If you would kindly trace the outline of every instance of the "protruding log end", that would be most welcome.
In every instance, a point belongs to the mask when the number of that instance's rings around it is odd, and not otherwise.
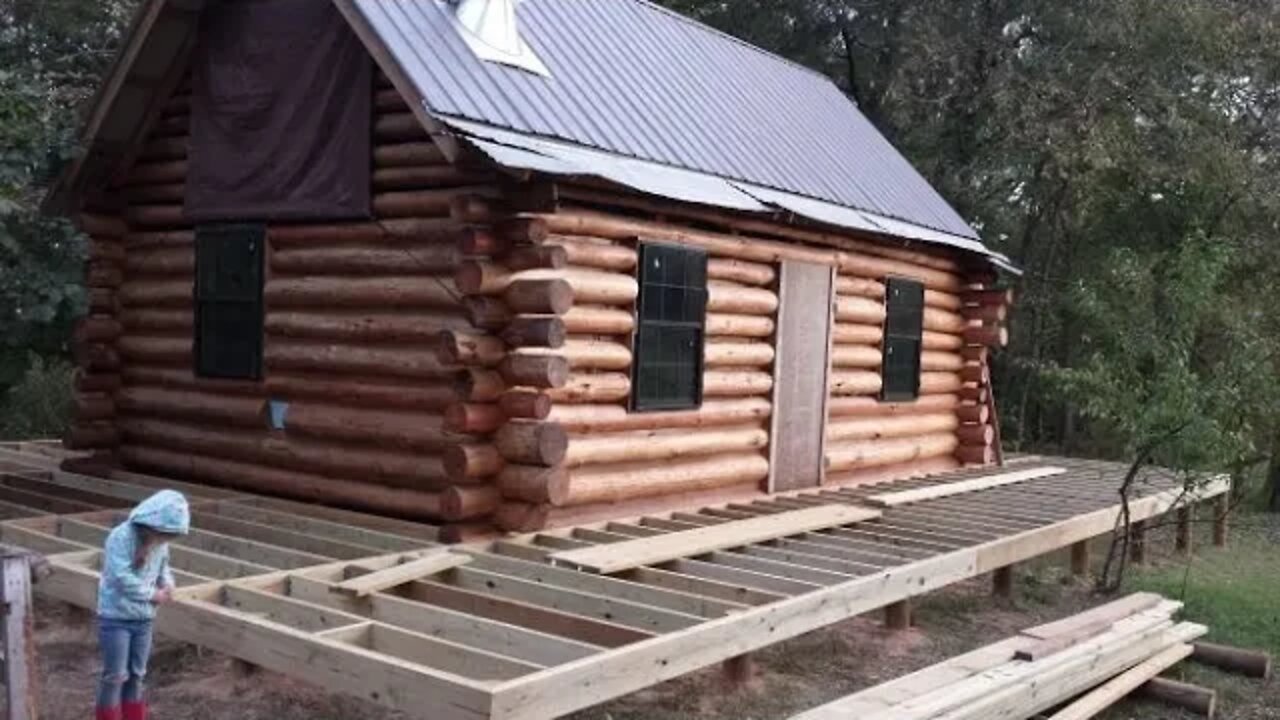
[[[444,428],[450,432],[472,434],[486,434],[498,430],[506,420],[505,416],[497,405],[491,404],[469,403],[458,403],[446,409],[444,415]]]
[[[454,330],[445,330],[440,333],[437,348],[438,357],[442,363],[454,365],[479,365],[488,367],[496,365],[506,356],[506,345],[499,339],[491,336],[466,333]]]
[[[499,404],[508,418],[515,418],[533,420],[544,420],[550,415],[553,406],[553,402],[550,396],[544,393],[520,390],[505,392],[499,400]]]
[[[464,195],[452,199],[450,206],[450,216],[455,222],[482,224],[490,222],[497,213],[497,209],[492,201],[483,197],[475,195]]]
[[[446,520],[453,521],[470,520],[491,515],[497,510],[502,503],[501,494],[498,489],[488,485],[478,486],[457,486],[448,488],[441,494],[441,513]]]
[[[499,368],[501,375],[510,385],[540,388],[560,388],[567,384],[571,372],[568,360],[559,356],[509,355],[503,361]]]
[[[562,506],[569,496],[569,475],[563,468],[553,468],[508,464],[498,476],[498,486],[504,498],[532,503]]]
[[[1272,658],[1269,653],[1204,642],[1193,643],[1194,651],[1191,657],[1194,661],[1254,678],[1269,679],[1272,673]]]
[[[974,424],[972,425],[962,425],[957,430],[957,436],[963,445],[967,445],[990,446],[994,441],[995,431],[993,426],[986,424]]]
[[[988,422],[990,415],[990,408],[986,405],[969,405],[957,408],[957,416],[962,423],[967,423],[984,424]]]
[[[964,339],[967,344],[972,345],[1004,348],[1008,343],[1009,337],[1007,328],[999,325],[984,325],[980,326],[969,327],[964,330]]]
[[[537,347],[558,348],[563,346],[566,340],[567,332],[564,320],[558,316],[551,315],[547,316],[515,316],[501,333],[502,340],[512,347]]]
[[[475,327],[487,330],[501,330],[512,320],[512,312],[505,302],[496,298],[480,296],[470,296],[463,299],[464,311],[470,323]]]
[[[490,444],[478,444],[456,444],[446,447],[442,453],[442,463],[445,471],[449,477],[458,480],[485,478],[498,474],[505,466],[506,462],[497,448]]]
[[[481,228],[467,228],[461,234],[458,241],[458,247],[461,254],[472,256],[492,256],[504,253],[508,250],[510,244],[499,238],[489,230]]]
[[[564,247],[555,245],[542,245],[538,246],[522,246],[516,247],[502,257],[501,263],[513,272],[536,269],[564,269],[568,264],[568,252]]]
[[[540,245],[548,239],[549,231],[546,221],[539,218],[512,218],[500,222],[495,229],[496,234],[511,245]]]
[[[991,465],[994,461],[994,451],[989,445],[961,445],[956,452],[956,457],[963,463],[967,465]]]
[[[1148,680],[1139,690],[1140,695],[1163,703],[1182,708],[1211,720],[1216,717],[1216,702],[1217,694],[1214,690],[1161,677]]]
[[[574,295],[572,287],[566,280],[559,279],[534,280],[530,279],[511,282],[506,291],[504,297],[509,308],[518,313],[563,315],[569,311],[573,305]]]
[[[499,429],[494,438],[494,444],[506,459],[518,463],[550,467],[560,464],[564,460],[568,446],[568,434],[560,424],[523,420],[509,422]]]
[[[461,399],[473,402],[492,403],[497,402],[508,387],[502,375],[495,371],[483,369],[468,369],[460,372],[455,379],[455,390]]]
[[[538,505],[519,502],[503,502],[494,515],[494,521],[497,526],[504,531],[514,533],[532,532],[546,527],[549,519],[549,507],[545,505]]]

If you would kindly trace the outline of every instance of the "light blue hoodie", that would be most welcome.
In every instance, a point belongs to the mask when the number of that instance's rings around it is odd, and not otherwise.
[[[187,499],[176,491],[164,490],[146,499],[133,510],[126,521],[112,530],[106,541],[99,587],[98,617],[116,620],[150,620],[155,618],[156,606],[150,602],[157,588],[175,586],[169,563],[169,550],[167,544],[154,547],[142,568],[134,568],[134,562],[140,541],[137,525],[170,534],[184,535],[189,532],[190,514]]]

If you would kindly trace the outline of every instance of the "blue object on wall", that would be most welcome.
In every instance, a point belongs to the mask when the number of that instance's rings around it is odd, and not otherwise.
[[[270,400],[269,404],[270,420],[272,429],[277,430],[284,430],[289,408],[289,403],[285,401],[274,400]]]

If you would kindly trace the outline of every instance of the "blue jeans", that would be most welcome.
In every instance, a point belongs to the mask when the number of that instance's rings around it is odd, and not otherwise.
[[[101,708],[115,708],[126,702],[141,702],[143,698],[144,682],[149,656],[151,652],[153,631],[151,620],[121,620],[99,618],[100,644],[103,666],[98,695],[97,706]]]

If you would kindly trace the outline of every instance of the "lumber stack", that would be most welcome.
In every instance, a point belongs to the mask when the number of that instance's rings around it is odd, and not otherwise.
[[[458,365],[441,357],[441,331],[469,326],[452,279],[460,261],[458,246],[468,231],[451,218],[457,198],[497,195],[494,175],[449,164],[383,77],[376,82],[372,178],[375,221],[270,225],[264,291],[264,375],[261,381],[210,380],[193,375],[194,229],[183,217],[189,99],[181,92],[165,107],[138,160],[124,181],[128,224],[120,302],[122,382],[116,399],[122,456],[129,464],[261,492],[413,518],[459,522],[486,517],[497,507],[496,494],[478,478],[450,474],[444,458],[459,439],[445,421],[446,410],[456,404]],[[287,403],[283,429],[272,429],[267,416],[268,401]]]
[[[1208,631],[1203,625],[1173,620],[1181,605],[1155,595],[1138,594],[1052,624],[1032,628],[1016,636],[795,716],[792,720],[826,720],[855,717],[865,720],[983,720],[994,718],[1024,720],[1077,699],[1051,716],[1060,720],[1081,720],[1093,716],[1195,651],[1191,643]]]

